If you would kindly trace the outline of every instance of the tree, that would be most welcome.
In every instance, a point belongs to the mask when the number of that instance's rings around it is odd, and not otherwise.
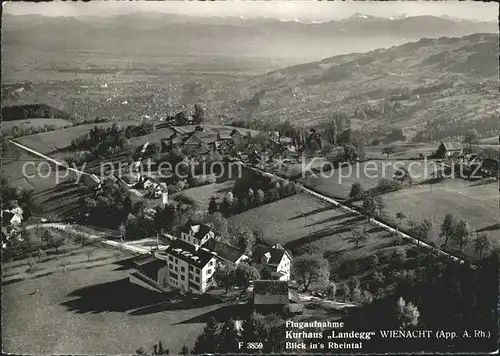
[[[403,263],[406,259],[406,250],[400,247],[399,247],[395,249],[392,255],[392,260],[398,264],[399,264]]]
[[[212,223],[213,227],[214,233],[220,236],[223,240],[227,240],[228,236],[228,232],[229,224],[227,219],[219,212],[216,212],[208,216],[208,222]]]
[[[227,262],[222,262],[218,264],[218,265],[215,271],[214,278],[218,285],[224,286],[226,292],[227,294],[229,289],[235,280],[235,271],[236,269],[234,264]]]
[[[378,211],[378,215],[381,216],[385,207],[385,203],[382,197],[380,196],[376,196],[373,198],[377,211]]]
[[[207,353],[215,354],[218,349],[218,341],[217,343],[219,332],[219,327],[217,323],[213,317],[207,324],[200,335],[196,339],[192,352],[194,354],[209,354]]]
[[[410,302],[407,303],[401,296],[396,304],[397,317],[401,328],[405,329],[410,327],[414,327],[418,325],[419,318],[420,314],[417,307]]]
[[[185,345],[184,344],[180,352],[181,355],[189,355],[190,353],[188,347]]]
[[[463,142],[469,145],[469,149],[471,153],[472,151],[472,144],[475,143],[478,137],[478,134],[476,130],[474,129],[467,131],[464,136]]]
[[[325,293],[330,296],[331,299],[334,300],[337,292],[337,286],[334,281],[330,281],[327,286],[325,290]]]
[[[453,215],[448,213],[449,214],[446,214],[443,222],[441,226],[441,232],[440,236],[445,238],[444,246],[445,245],[446,246],[447,245],[450,238],[452,238],[453,234],[453,229],[455,225],[455,221],[453,217]]]
[[[244,262],[240,262],[235,271],[235,284],[240,285],[243,289],[247,289],[250,284],[250,282],[256,280],[260,279],[260,274],[256,268]]]
[[[477,234],[474,239],[474,249],[476,254],[478,254],[480,260],[482,259],[483,255],[484,252],[489,250],[491,247],[491,242],[489,239],[488,235],[485,233],[480,233],[482,234]]]
[[[328,125],[327,129],[326,130],[326,135],[325,135],[328,142],[335,145],[337,140],[337,134],[338,136],[337,129],[337,124],[335,120],[331,120]]]
[[[235,229],[235,235],[238,246],[240,253],[245,253],[249,257],[252,253],[253,248],[256,242],[255,236],[252,230],[245,226],[241,225]]]
[[[363,198],[362,208],[365,215],[366,215],[367,219],[365,223],[365,229],[366,227],[366,223],[372,218],[376,215],[377,207],[374,198],[368,195],[365,195]]]
[[[208,213],[210,214],[214,214],[218,209],[217,203],[215,197],[212,196],[210,199],[208,209]]]
[[[353,287],[351,294],[351,300],[355,303],[359,303],[361,302],[362,292],[360,288],[358,287],[354,288]]]
[[[231,318],[224,322],[221,328],[219,336],[219,347],[217,353],[222,354],[235,354],[238,350],[238,333],[236,329],[234,320]]]
[[[396,212],[396,218],[399,222],[399,225],[403,224],[402,223],[402,221],[406,219],[406,215],[402,212],[398,212],[397,214]]]
[[[432,228],[432,221],[426,218],[420,222],[410,221],[409,226],[410,224],[410,227],[409,234],[418,240],[427,240],[430,232]]]
[[[379,257],[375,254],[374,253],[370,255],[369,258],[368,257],[370,267],[374,268],[375,267],[379,264]]]
[[[193,117],[194,123],[199,124],[203,122],[204,118],[204,111],[203,107],[199,104],[195,104],[194,107],[195,112],[194,113]]]
[[[264,190],[258,189],[256,192],[255,197],[255,201],[256,205],[262,205],[264,203],[265,195],[263,191]]]
[[[273,189],[269,189],[265,194],[265,202],[267,203],[271,203],[276,201],[280,199],[280,196],[278,190],[275,188],[271,188]]]
[[[364,190],[359,182],[356,182],[351,185],[351,190],[349,196],[349,198],[354,199],[358,199],[362,198],[364,194]]]
[[[455,225],[453,228],[453,232],[452,239],[459,247],[459,251],[462,252],[463,247],[467,245],[470,241],[471,230],[467,221],[463,219],[460,219]]]
[[[362,293],[361,298],[361,303],[365,304],[369,304],[368,305],[373,303],[373,296],[368,290],[364,290]]]
[[[389,146],[385,146],[382,150],[382,154],[386,155],[387,159],[388,159],[390,155],[394,153],[395,150],[393,146],[387,145]]]
[[[169,355],[170,351],[169,349],[165,349],[163,346],[163,344],[160,340],[157,345],[156,343],[153,347],[153,355]]]
[[[223,200],[220,206],[220,211],[223,215],[224,217],[228,218],[231,214],[232,207],[226,195]]]
[[[359,248],[361,243],[367,240],[367,234],[363,231],[354,230],[353,229],[351,238],[350,240],[355,243],[356,248]]]
[[[303,254],[293,260],[292,267],[292,272],[298,282],[302,284],[306,292],[312,283],[316,283],[320,284],[328,281],[330,273],[330,267],[328,261],[320,255],[310,254]]]

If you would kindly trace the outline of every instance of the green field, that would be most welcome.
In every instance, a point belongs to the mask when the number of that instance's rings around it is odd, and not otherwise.
[[[394,153],[390,155],[390,159],[399,159],[403,160],[417,158],[421,152],[424,156],[431,155],[435,153],[439,144],[428,143],[416,144],[406,143],[404,144],[396,144],[392,145],[394,149]],[[365,149],[368,158],[386,158],[386,155],[382,154],[382,150],[384,146],[367,146]]]
[[[229,180],[222,183],[209,184],[202,186],[186,189],[180,192],[172,194],[170,199],[174,200],[181,195],[186,197],[195,203],[198,208],[203,211],[207,211],[209,203],[211,197],[216,197],[217,202],[220,203],[227,192],[231,191],[234,186],[235,182],[234,180]]]
[[[10,135],[12,132],[12,128],[16,126],[22,128],[26,128],[31,127],[40,128],[46,125],[50,126],[54,126],[57,128],[61,128],[65,126],[72,126],[71,122],[63,119],[53,118],[32,118],[34,119],[18,120],[8,121],[4,121],[1,123],[2,133],[4,135]]]
[[[97,126],[105,128],[110,126],[114,123],[110,122],[94,124],[86,124],[49,132],[35,134],[35,135],[24,136],[16,139],[17,142],[44,154],[63,149],[67,147],[71,144],[71,141],[89,132],[93,127]],[[124,121],[119,123],[121,125],[128,125],[139,124],[139,121]]]
[[[429,178],[433,171],[433,166],[432,161],[426,162],[422,160],[405,161],[385,160],[374,160],[352,165],[346,166],[330,171],[325,171],[324,174],[317,173],[317,178],[310,177],[299,180],[304,184],[313,188],[319,192],[329,196],[344,199],[348,197],[352,184],[356,183],[360,183],[365,190],[371,189],[376,187],[380,179],[384,178],[388,179],[392,179],[397,167],[406,167],[409,171],[414,180],[424,180]]]
[[[205,324],[213,315],[218,318],[224,305],[213,302],[175,302],[172,298],[130,283],[128,279],[131,266],[125,256],[117,260],[116,251],[106,249],[102,254],[99,247],[96,257],[88,264],[85,250],[75,252],[69,257],[59,257],[41,265],[48,269],[48,264],[58,263],[57,271],[43,273],[38,277],[4,283],[2,287],[3,300],[2,307],[2,331],[3,351],[7,353],[24,354],[131,354],[141,347],[149,351],[154,344],[161,340],[166,348],[170,349],[171,354],[178,354],[184,344],[191,348]],[[3,264],[4,273],[21,268],[17,262],[11,266]],[[74,263],[66,266],[66,271],[60,266],[62,261],[69,259]]]
[[[403,212],[409,219],[418,220],[428,218],[434,221],[433,229],[435,238],[442,242],[438,237],[441,224],[446,214],[450,213],[457,217],[461,217],[467,220],[473,229],[488,233],[494,244],[498,242],[498,228],[499,215],[498,206],[499,198],[497,181],[483,184],[479,181],[473,182],[456,179],[449,179],[439,183],[419,185],[382,195],[386,203],[386,212],[390,220],[396,222],[395,215],[399,212]],[[463,251],[473,256],[473,250],[471,245]]]
[[[8,145],[9,150],[2,152],[2,176],[8,180],[10,186],[23,188],[29,190],[33,190],[33,198],[41,210],[37,215],[52,217],[70,218],[79,210],[78,200],[82,197],[89,193],[84,187],[73,183],[69,177],[65,177],[66,171],[60,171],[58,177],[53,165],[50,165],[44,160],[32,157],[19,148],[12,145]],[[18,154],[14,154],[17,150]]]
[[[365,219],[350,213],[343,212],[338,208],[304,194],[299,194],[255,208],[229,218],[232,225],[244,224],[255,231],[261,232],[265,241],[271,244],[279,243],[291,250],[294,255],[310,251],[329,254],[334,259],[345,261],[361,261],[373,253],[385,254],[393,250],[396,243],[394,236],[381,229],[370,225],[366,225],[368,239],[357,248],[354,243],[350,241],[352,230],[357,229],[361,230],[365,228]]]

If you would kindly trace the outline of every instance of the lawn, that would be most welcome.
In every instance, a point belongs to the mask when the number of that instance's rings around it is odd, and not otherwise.
[[[428,143],[420,143],[422,144],[414,143],[407,143],[405,144],[395,144],[389,145],[394,148],[394,153],[390,157],[393,159],[403,159],[401,160],[412,159],[418,157],[420,153],[424,154],[425,156],[434,154],[436,152],[438,144]],[[368,158],[385,158],[386,156],[382,154],[382,150],[384,146],[367,146],[365,149]]]
[[[428,179],[434,170],[433,169],[432,160],[427,163],[422,160],[410,160],[396,161],[392,160],[378,160],[368,161],[354,165],[346,165],[332,171],[326,171],[322,174],[316,173],[317,178],[310,176],[301,180],[303,184],[329,196],[343,199],[348,197],[353,183],[359,182],[365,190],[376,187],[380,179],[384,178],[388,179],[392,179],[394,174],[398,167],[406,166],[414,180],[421,180]]]
[[[83,263],[80,269],[62,271],[33,278],[3,284],[2,329],[3,352],[19,354],[131,354],[141,347],[148,351],[160,340],[174,354],[178,354],[183,344],[191,348],[205,324],[213,316],[218,320],[223,320],[225,307],[212,301],[182,301],[174,302],[167,296],[138,286],[129,282],[130,263],[126,255],[119,258],[115,255],[114,260],[109,259],[90,265]],[[87,259],[86,255],[74,255],[73,258]]]
[[[408,217],[415,220],[420,220],[428,218],[434,221],[433,231],[436,238],[438,238],[440,227],[445,215],[449,213],[457,217],[464,217],[475,230],[488,233],[492,240],[498,240],[499,227],[498,225],[499,217],[498,204],[499,200],[498,189],[498,182],[492,182],[484,184],[480,181],[473,182],[456,179],[448,179],[439,183],[418,185],[383,195],[386,205],[386,212],[391,220],[396,221],[395,216],[398,212],[402,212]],[[472,247],[469,247],[465,252],[472,254]]]
[[[223,198],[227,192],[231,191],[235,183],[235,180],[230,180],[220,183],[210,184],[202,186],[186,189],[180,192],[172,194],[170,198],[174,200],[176,196],[182,195],[185,196],[196,204],[202,211],[207,211],[210,199],[212,196],[216,197],[217,202],[221,203]]]
[[[86,124],[53,131],[40,133],[34,135],[24,136],[14,140],[19,143],[44,154],[63,149],[67,147],[71,144],[71,141],[89,132],[93,127],[97,126],[105,128],[110,126],[114,123],[110,122],[105,123],[91,124]],[[130,121],[124,121],[118,123],[123,126],[135,124],[139,124],[139,121],[128,120]]]
[[[43,210],[37,215],[48,216],[58,216],[64,218],[68,218],[78,211],[78,200],[82,197],[89,193],[84,186],[72,183],[68,177],[65,177],[66,171],[61,171],[58,176],[53,166],[42,160],[33,157],[29,155],[22,150],[9,145],[9,150],[2,153],[2,177],[7,178],[10,186],[24,188],[28,190],[33,190],[33,196],[35,201]],[[18,156],[13,152],[18,151]]]
[[[364,259],[373,253],[388,253],[396,244],[395,238],[380,228],[367,225],[367,240],[357,248],[350,240],[353,230],[361,230],[365,228],[365,219],[352,213],[347,213],[331,205],[304,194],[299,194],[246,211],[230,218],[230,223],[234,225],[243,224],[256,231],[261,232],[265,241],[270,244],[279,243],[291,250],[294,255],[310,251],[314,252],[325,253],[333,259],[345,261],[356,261]]]
[[[57,128],[61,128],[65,126],[72,126],[72,123],[68,121],[63,119],[53,118],[35,118],[31,119],[19,120],[8,121],[4,121],[1,123],[2,133],[4,135],[10,135],[12,132],[12,128],[15,126],[22,128],[33,127],[39,128],[48,125],[52,125]]]

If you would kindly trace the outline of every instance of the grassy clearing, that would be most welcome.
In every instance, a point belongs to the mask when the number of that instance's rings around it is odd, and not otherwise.
[[[396,238],[380,228],[366,225],[368,239],[357,248],[351,240],[353,230],[364,230],[366,220],[351,213],[346,213],[335,207],[307,195],[299,194],[248,211],[230,218],[230,223],[234,225],[241,224],[247,225],[254,230],[262,232],[265,241],[271,244],[278,242],[296,254],[313,251],[326,254],[333,265],[337,265],[341,262],[362,261],[373,253],[389,254],[397,244]]]
[[[379,180],[383,178],[392,179],[394,174],[398,167],[406,166],[414,180],[421,180],[428,179],[431,175],[433,171],[432,161],[429,165],[422,161],[396,161],[392,160],[377,160],[364,162],[354,165],[344,166],[338,169],[321,174],[317,174],[317,178],[309,177],[301,180],[305,185],[310,186],[319,192],[334,197],[343,199],[348,197],[352,184],[357,182],[360,183],[365,190],[371,189],[377,186]]]
[[[418,185],[383,195],[386,205],[386,213],[389,219],[396,223],[395,214],[402,212],[411,219],[418,220],[428,218],[434,221],[433,233],[440,243],[445,242],[438,239],[441,224],[446,214],[450,213],[457,217],[464,217],[473,228],[486,233],[498,243],[498,221],[499,217],[498,208],[498,182],[485,183],[481,181],[473,182],[455,179],[449,179],[442,182],[433,184]],[[474,251],[471,246],[463,251],[472,256]]]
[[[47,125],[55,126],[56,128],[60,128],[66,126],[72,126],[71,122],[63,119],[53,118],[35,118],[31,119],[20,120],[8,121],[3,121],[1,126],[3,135],[10,135],[12,132],[12,127],[16,126],[21,128],[34,127],[38,128]]]
[[[89,193],[85,187],[81,185],[75,184],[66,176],[64,171],[59,172],[59,177],[52,166],[40,159],[35,158],[25,153],[20,149],[14,148],[20,153],[16,156],[11,150],[2,152],[2,177],[7,178],[10,186],[24,188],[29,190],[33,190],[33,196],[35,201],[42,209],[39,215],[46,216],[57,216],[63,218],[71,217],[74,213],[78,211],[78,200]]]
[[[421,153],[425,155],[431,155],[435,153],[439,144],[425,143],[420,144],[414,143],[412,144],[407,144],[393,145],[394,149],[394,153],[390,157],[393,159],[399,159],[403,160],[416,158]],[[385,158],[386,156],[382,154],[382,150],[384,146],[367,146],[366,149],[367,156],[370,158]]]
[[[97,126],[105,128],[110,126],[114,123],[110,122],[105,122],[107,123],[87,124],[81,125],[59,130],[21,137],[16,139],[17,142],[44,154],[63,149],[69,146],[72,140],[89,132],[93,127]],[[139,124],[139,121],[121,121],[119,124],[124,126],[134,124]]]
[[[196,204],[201,210],[206,211],[208,208],[209,202],[211,197],[214,196],[219,203],[221,202],[226,193],[232,190],[234,186],[235,182],[234,180],[229,180],[222,183],[209,184],[207,185],[191,188],[182,191],[171,195],[171,199],[175,200],[175,198],[181,195],[185,196]]]
[[[128,281],[131,265],[126,255],[117,256],[116,251],[110,250],[99,251],[98,254],[109,253],[109,259],[97,261],[98,257],[93,255],[94,261],[90,265],[86,262],[81,263],[79,268],[73,270],[79,261],[88,259],[83,249],[82,253],[71,257],[74,262],[59,273],[43,274],[39,277],[6,283],[2,286],[3,298],[2,308],[3,340],[4,352],[20,354],[131,354],[140,346],[148,350],[161,339],[166,348],[170,348],[172,354],[177,354],[185,343],[190,348],[204,326],[212,316],[220,317],[224,307],[214,302],[196,301],[174,303],[171,298],[135,285]],[[64,261],[60,259],[49,263],[60,264]]]

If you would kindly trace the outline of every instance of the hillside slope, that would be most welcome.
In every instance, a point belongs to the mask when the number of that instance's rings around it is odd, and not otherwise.
[[[421,128],[428,121],[437,125],[471,126],[474,122],[482,132],[497,128],[496,104],[498,100],[498,36],[493,34],[475,34],[459,38],[422,39],[411,43],[361,54],[351,54],[332,57],[316,62],[293,66],[274,71],[246,82],[227,94],[236,110],[239,118],[272,120],[283,119],[308,123],[318,123],[328,119],[336,112],[342,112],[354,119],[353,123],[368,129],[399,127],[406,129],[410,133]]]

